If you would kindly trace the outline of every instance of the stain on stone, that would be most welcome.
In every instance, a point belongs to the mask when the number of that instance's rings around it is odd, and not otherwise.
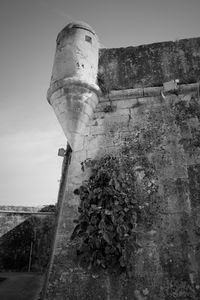
[[[200,206],[200,164],[196,165],[192,165],[188,167],[189,184],[190,196],[192,208],[196,208]]]

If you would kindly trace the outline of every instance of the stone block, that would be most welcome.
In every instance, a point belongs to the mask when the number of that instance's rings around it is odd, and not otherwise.
[[[131,117],[133,119],[138,120],[136,119],[140,120],[142,120],[140,119],[144,117],[145,106],[144,108],[144,106],[139,104],[139,105],[135,107],[130,109]]]
[[[105,112],[96,112],[96,110],[93,114],[92,118],[90,119],[94,121],[95,121],[99,119],[104,119],[105,117]]]
[[[176,82],[176,80],[172,80],[164,83],[163,84],[164,91],[165,93],[172,92],[172,93],[178,90],[177,80]]]
[[[75,163],[84,161],[87,157],[86,156],[86,152],[84,148],[83,150],[79,151],[73,151],[71,159],[71,163],[72,165],[75,161]]]
[[[104,112],[106,113],[107,111],[114,110],[112,111],[116,110],[116,105],[115,107],[113,100],[112,102],[110,101],[106,101],[99,103],[96,108],[95,111],[96,112]]]
[[[90,129],[90,135],[100,135],[104,134],[105,131],[105,127],[103,126],[91,126]]]
[[[189,166],[188,169],[189,183],[189,187],[191,203],[192,209],[194,209],[200,205],[200,163],[198,164]]]
[[[192,136],[191,133],[190,127],[188,123],[186,122],[184,123],[183,121],[182,124],[180,126],[181,136],[181,140],[184,139],[191,139]]]
[[[64,89],[62,88],[60,88],[54,92],[51,96],[50,101],[53,101],[63,96],[64,96]]]
[[[150,106],[156,105],[160,105],[161,101],[161,96],[153,96],[149,97],[146,97],[138,98],[138,105],[152,105]]]
[[[126,108],[122,109],[118,109],[114,112],[107,113],[107,114],[110,118],[114,118],[118,116],[126,116],[130,115],[130,111],[129,108]],[[107,117],[106,115],[105,117]]]
[[[200,164],[200,153],[198,148],[196,149],[188,150],[185,154],[187,165],[190,166],[196,165]]]
[[[116,90],[112,90],[109,95],[109,96],[111,100],[126,99],[141,97],[144,95],[143,92],[143,88],[140,87],[140,88],[135,87],[134,89],[128,89]]]
[[[87,158],[93,159],[98,157],[102,155],[99,153],[102,153],[99,148],[94,148],[96,149],[88,149],[87,152]]]
[[[160,223],[159,227],[161,236],[162,239],[166,239],[169,234],[172,234],[177,231],[181,231],[182,229],[181,218],[182,220],[182,212],[178,213],[170,213],[163,211],[164,212],[160,212]],[[161,239],[160,243],[162,241]]]
[[[188,179],[186,178],[171,178],[167,177],[169,178],[162,179],[163,190],[164,194],[165,206],[166,204],[165,212],[173,214],[186,212],[184,213],[190,213],[190,209],[189,188]]]
[[[105,136],[101,135],[96,135],[92,136],[89,136],[85,138],[85,142],[84,147],[86,150],[86,151],[90,150],[94,150],[99,148],[100,146],[101,144],[102,146],[103,137]]]
[[[115,115],[111,117],[110,115],[106,115],[105,117],[104,124],[105,129],[105,133],[108,132],[121,132],[128,131],[128,127],[130,119],[130,116],[128,115]]]
[[[150,97],[159,96],[161,94],[162,88],[160,87],[148,87],[143,89],[144,97]]]
[[[200,125],[199,120],[197,117],[191,117],[193,118],[189,118],[187,121],[188,126],[190,126],[190,128],[199,128]]]
[[[134,107],[136,104],[137,106],[138,100],[137,98],[132,98],[134,99],[129,99],[117,100],[113,101],[113,104],[117,106],[117,109],[124,109]]]

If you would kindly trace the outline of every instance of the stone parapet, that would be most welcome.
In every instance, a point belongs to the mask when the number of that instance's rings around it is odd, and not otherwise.
[[[99,55],[99,74],[106,88],[110,90],[120,90],[138,88],[160,86],[165,82],[178,78],[181,84],[185,84],[197,82],[200,80],[199,69],[200,71],[200,38],[198,38],[184,39],[173,42],[171,41],[138,46],[134,47],[105,49],[101,49]]]
[[[164,87],[162,86],[157,86],[153,87],[144,87],[131,89],[117,90],[112,90],[106,95],[100,95],[100,102],[102,102],[112,100],[112,101],[125,99],[124,100],[130,103],[129,99],[133,98],[135,99],[148,97],[161,96],[163,92],[164,94]],[[181,94],[200,91],[200,82],[194,82],[196,83],[186,84],[179,84],[176,92],[177,94]]]

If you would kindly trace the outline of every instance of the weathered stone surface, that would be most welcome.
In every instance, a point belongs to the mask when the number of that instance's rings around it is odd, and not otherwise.
[[[83,134],[90,118],[98,101],[97,93],[99,92],[99,88],[96,83],[97,78],[98,60],[98,52],[99,46],[98,39],[95,33],[89,25],[81,23],[70,23],[60,32],[57,38],[57,44],[53,67],[50,85],[47,95],[47,99],[52,106],[69,144],[74,151],[79,151],[83,149]]]
[[[68,299],[137,300],[144,300],[191,299],[196,300],[200,298],[200,237],[200,214],[199,193],[200,165],[199,144],[200,121],[199,86],[197,82],[200,78],[200,38],[172,42],[167,42],[141,46],[116,49],[104,49],[100,50],[99,71],[99,84],[105,94],[101,96],[100,100],[86,127],[83,146],[81,150],[73,154],[68,175],[68,182],[57,231],[54,261],[46,296],[47,300]],[[80,196],[73,192],[79,185],[88,187],[87,183],[92,173],[92,168],[85,168],[83,163],[85,159],[99,160],[107,155],[129,160],[125,170],[134,173],[134,180],[127,176],[128,192],[135,197],[138,207],[136,234],[137,249],[133,251],[126,246],[125,250],[129,255],[129,268],[124,272],[118,272],[114,273],[102,268],[96,271],[80,264],[77,253],[79,248],[78,241],[70,239],[76,225],[72,222],[79,217],[79,210]],[[177,90],[165,85],[166,94],[162,95],[164,83],[179,78],[180,84]],[[197,83],[189,85],[192,81]]]
[[[191,83],[199,81],[200,57],[200,38],[193,38],[189,39],[185,39],[174,42],[165,42],[139,46],[135,47],[104,49],[100,49],[99,67],[99,71],[103,78],[104,83],[109,90],[132,89],[130,88],[161,86],[166,82],[175,79],[179,79],[181,83]]]
[[[11,230],[18,225],[26,220],[29,216],[30,215],[25,215],[19,214],[21,215],[12,214],[8,214],[0,213],[0,237],[6,233]],[[23,211],[32,212],[36,212],[40,209],[36,207],[31,207],[13,206],[0,206],[0,210],[13,211]]]
[[[181,139],[191,139],[191,128],[198,125],[198,121],[192,122],[192,118],[198,118],[198,106],[195,101],[197,94],[176,96],[172,95],[167,96],[164,102],[158,97],[146,97],[139,107],[123,108],[125,99],[115,101],[119,108],[113,110],[105,110],[109,102],[99,105],[89,125],[90,133],[84,140],[84,150],[76,153],[72,157],[68,178],[69,183],[57,237],[57,249],[54,264],[46,299],[65,299],[66,295],[70,299],[105,299],[109,296],[111,300],[120,299],[140,299],[166,299],[176,294],[177,299],[183,299],[178,296],[181,288],[186,298],[198,299],[198,291],[193,285],[199,285],[198,268],[198,245],[199,241],[197,235],[199,223],[199,214],[193,212],[193,206],[197,207],[199,190],[198,183],[199,174],[198,166],[187,166],[191,163],[187,156],[188,149]],[[126,274],[112,275],[105,272],[93,274],[90,270],[83,269],[77,264],[76,253],[76,245],[69,240],[74,228],[73,221],[78,215],[77,209],[79,201],[79,196],[73,194],[74,188],[89,177],[91,172],[82,171],[81,162],[86,158],[93,158],[97,159],[107,154],[118,155],[129,139],[133,146],[132,152],[126,153],[130,158],[130,163],[135,161],[137,167],[135,173],[138,181],[137,198],[143,201],[153,193],[152,200],[148,203],[154,212],[147,217],[151,219],[151,227],[142,231],[137,237],[141,247],[133,259],[134,275],[131,279]],[[153,179],[148,180],[149,172],[146,164],[141,172],[139,168],[145,158],[154,170]],[[85,287],[95,285],[96,295],[93,288],[86,292]],[[195,250],[195,255],[190,245],[195,243]],[[191,218],[195,215],[195,229]],[[157,193],[153,190],[157,184]],[[198,130],[193,133],[198,135]],[[66,288],[69,284],[71,288]],[[148,295],[144,294],[148,291]]]
[[[80,80],[87,83],[91,85],[95,85],[98,65],[98,50],[99,46],[98,39],[94,31],[89,25],[81,23],[69,23],[58,35],[57,40],[57,44],[54,62],[52,73],[51,84],[51,89],[54,84],[60,80],[73,78],[73,81]]]
[[[25,272],[30,271],[41,272],[45,273],[49,260],[51,247],[51,243],[53,238],[55,222],[55,215],[47,216],[43,215],[41,216],[33,216],[28,218],[3,235],[0,239],[0,267],[1,271],[19,271]]]
[[[86,132],[86,127],[89,121],[98,102],[98,99],[95,93],[91,92],[90,89],[78,86],[74,86],[73,83],[70,87],[66,88],[62,88],[63,94],[56,92],[57,97],[53,94],[51,99],[50,97],[50,102],[52,106],[60,124],[67,138],[70,145],[74,151],[79,151],[83,149],[83,142],[84,138],[83,136]]]

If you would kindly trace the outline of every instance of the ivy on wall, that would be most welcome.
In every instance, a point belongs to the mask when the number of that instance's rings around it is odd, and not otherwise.
[[[152,167],[144,156],[137,157],[129,155],[132,147],[131,139],[117,156],[107,155],[97,160],[87,160],[82,163],[82,171],[89,167],[92,175],[80,188],[74,191],[74,193],[80,195],[79,217],[75,222],[77,224],[70,239],[78,240],[77,255],[80,265],[85,268],[92,269],[96,269],[101,268],[111,270],[127,271],[130,267],[129,262],[130,255],[136,252],[141,246],[137,239],[137,233],[141,230],[150,230],[153,225],[154,216],[156,211],[153,195],[157,190],[157,186],[154,179],[154,171]]]

